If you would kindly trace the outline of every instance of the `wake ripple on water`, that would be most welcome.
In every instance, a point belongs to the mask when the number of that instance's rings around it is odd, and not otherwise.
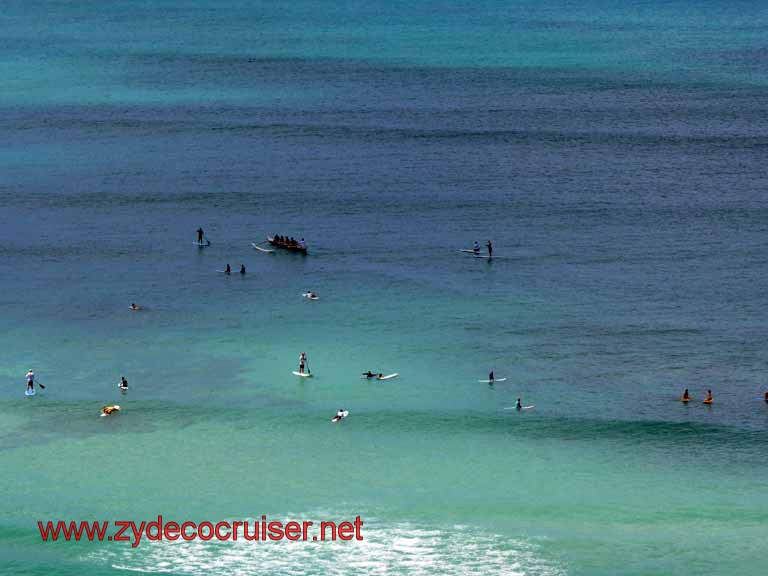
[[[526,539],[509,539],[495,534],[480,532],[468,526],[456,525],[449,528],[438,528],[410,523],[399,523],[387,526],[377,525],[375,531],[363,531],[364,541],[314,543],[310,542],[250,542],[242,540],[223,542],[208,541],[142,543],[136,548],[104,549],[86,557],[87,562],[108,563],[113,569],[151,573],[252,575],[257,574],[324,574],[354,571],[367,574],[466,575],[497,574],[501,575],[554,576],[565,574],[565,570],[556,562],[545,558],[539,545]]]

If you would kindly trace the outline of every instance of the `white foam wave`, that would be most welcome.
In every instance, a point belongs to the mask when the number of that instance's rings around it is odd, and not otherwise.
[[[539,545],[526,539],[510,539],[464,526],[438,528],[408,523],[384,525],[367,520],[363,541],[335,542],[251,542],[242,540],[221,542],[213,541],[142,542],[136,549],[126,542],[107,546],[89,556],[85,561],[107,564],[116,569],[148,573],[248,576],[263,574],[309,575],[363,573],[371,575],[404,574],[416,576],[465,576],[482,575],[527,576],[563,576],[566,572],[553,560],[545,558]]]

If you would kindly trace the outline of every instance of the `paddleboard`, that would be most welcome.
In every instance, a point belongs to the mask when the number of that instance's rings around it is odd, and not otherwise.
[[[386,380],[398,377],[399,375],[399,373],[392,373],[392,374],[381,376],[376,376],[376,379],[379,380]]]
[[[706,398],[703,402],[703,404],[711,405],[713,402],[713,400],[706,400]]]
[[[221,273],[227,274],[226,270],[216,270],[216,272]],[[230,273],[231,275],[231,272]]]
[[[118,383],[118,389],[124,392],[128,390],[128,387],[120,386]]]
[[[310,295],[310,293],[303,293],[302,296],[311,300],[319,300],[319,297],[316,295]]]
[[[194,241],[193,244],[194,245],[200,248],[207,247],[211,245],[211,242],[208,240],[202,243]]]
[[[524,406],[520,409],[523,410],[527,410],[532,409],[536,406],[534,405],[527,405],[529,406]],[[504,410],[515,410],[518,408],[514,406],[512,407],[505,407]]]
[[[490,259],[488,260],[495,258],[496,256],[481,255],[475,254],[474,256],[475,258],[486,259]]]
[[[470,249],[462,249],[459,251],[466,253],[474,254],[478,254],[479,253],[475,251]]]
[[[34,396],[36,393],[37,392],[33,389],[26,389],[25,391],[25,395],[28,396]]]
[[[254,243],[252,243],[252,245],[255,249],[265,253],[268,253],[273,254],[274,252],[274,250],[268,249],[263,248]]]
[[[144,310],[142,309],[144,308],[140,306],[134,307],[136,308],[129,306],[129,310],[136,311]]]
[[[112,405],[114,406],[110,406],[115,409],[114,410],[108,414],[103,412],[103,410],[100,414],[101,417],[109,416],[115,413],[120,411],[120,406],[118,405]]]
[[[292,374],[297,376],[306,378],[308,377],[312,377],[312,374],[310,373],[301,373],[297,371],[293,371]]]
[[[502,382],[507,380],[507,378],[496,378],[493,380],[487,380],[489,379],[483,380],[478,380],[478,382],[483,383],[487,383]]]
[[[331,419],[331,422],[337,422],[345,418],[349,415],[349,411],[345,410],[344,409],[341,416],[333,416],[335,417]]]
[[[693,399],[692,397],[687,398],[689,399],[680,398],[680,402],[685,403],[687,403]]]

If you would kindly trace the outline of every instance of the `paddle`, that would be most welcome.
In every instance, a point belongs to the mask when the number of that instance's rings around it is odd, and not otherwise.
[[[46,388],[43,384],[38,381],[37,384],[37,385],[41,387],[40,388],[44,390]]]

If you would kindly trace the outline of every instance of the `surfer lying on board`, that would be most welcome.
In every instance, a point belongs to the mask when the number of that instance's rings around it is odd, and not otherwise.
[[[136,311],[140,310],[143,308],[135,303],[131,303],[130,308],[131,310]]]
[[[101,411],[103,416],[107,416],[119,411],[120,407],[117,405],[112,405],[110,406],[106,406],[102,407]]]

